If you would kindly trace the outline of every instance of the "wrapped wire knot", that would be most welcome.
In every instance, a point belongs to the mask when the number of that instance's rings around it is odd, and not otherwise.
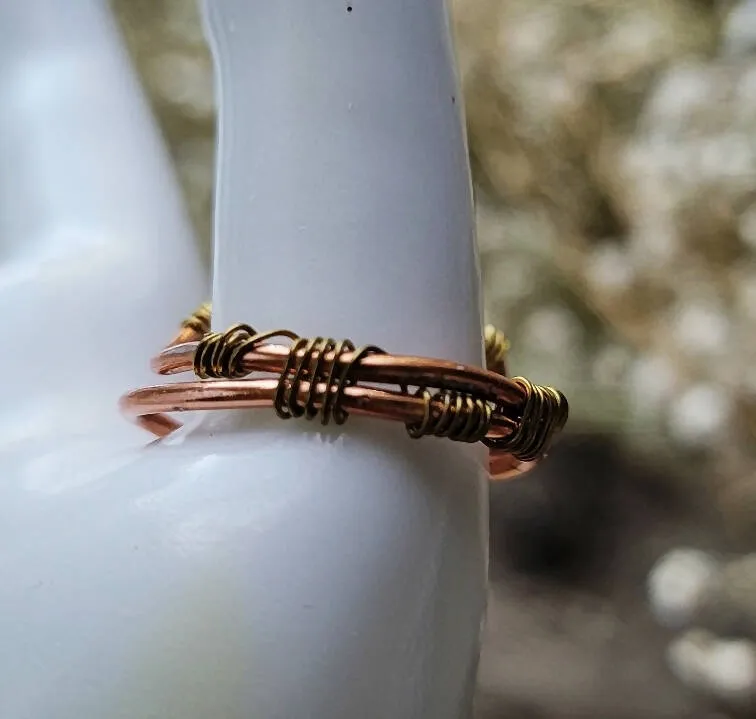
[[[286,330],[276,330],[269,332],[259,333],[248,324],[236,324],[223,333],[207,332],[199,342],[193,356],[193,371],[199,379],[239,379],[250,373],[242,367],[244,355],[266,340],[281,336],[293,340],[298,340],[298,336]]]
[[[219,379],[226,378],[231,379],[243,377],[248,373],[243,370],[239,361],[243,351],[254,346],[255,330],[248,325],[238,324],[223,333],[211,332],[205,335],[199,343],[194,354],[193,368],[196,375],[201,379]]]
[[[489,431],[492,418],[492,406],[484,400],[459,392],[442,390],[433,394],[425,388],[420,388],[415,394],[424,400],[424,417],[419,423],[407,423],[406,428],[410,437],[417,439],[426,436],[445,437],[455,441],[474,443],[482,440]]]
[[[520,387],[525,397],[516,430],[504,440],[483,440],[489,447],[509,452],[525,462],[537,460],[542,454],[544,447],[548,446],[553,434],[561,430],[566,422],[568,414],[568,404],[563,394],[554,388],[536,385],[523,377],[516,377],[511,380]]]
[[[354,382],[353,372],[362,358],[370,354],[386,354],[382,349],[372,346],[365,346],[357,350],[351,341],[318,337],[313,339],[298,338],[291,347],[284,367],[280,375],[274,398],[274,408],[278,416],[283,419],[302,417],[312,421],[319,413],[322,425],[327,425],[332,417],[336,425],[342,425],[348,417],[348,413],[341,404],[346,388]],[[297,399],[304,380],[309,384],[304,402]],[[350,354],[350,360],[341,362],[346,354]],[[320,383],[324,384],[323,391],[317,389]],[[301,357],[298,350],[303,350]]]

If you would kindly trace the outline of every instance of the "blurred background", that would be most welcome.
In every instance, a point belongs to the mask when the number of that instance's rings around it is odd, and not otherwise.
[[[534,476],[491,488],[491,596],[479,682],[477,719],[562,717],[719,719],[756,715],[756,477],[754,434],[756,427],[756,101],[756,0],[453,0],[476,193],[487,319],[503,328],[511,339],[511,370],[563,389],[573,407],[570,431]],[[215,138],[212,69],[194,0],[113,0],[121,27],[171,151],[206,259],[209,255]]]

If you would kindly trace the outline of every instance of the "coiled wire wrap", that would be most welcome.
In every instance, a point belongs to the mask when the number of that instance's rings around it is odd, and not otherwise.
[[[425,388],[421,388],[414,394],[424,400],[424,416],[422,422],[405,425],[409,436],[416,439],[426,436],[446,437],[454,441],[474,443],[482,440],[489,431],[492,417],[492,406],[484,400],[476,398],[471,395],[453,391],[440,390],[434,394]]]
[[[192,331],[202,336],[210,332],[211,322],[211,303],[204,303],[193,312],[191,316],[182,321],[181,327]]]
[[[302,417],[312,421],[319,413],[322,425],[327,425],[332,418],[336,425],[342,425],[348,417],[348,412],[340,405],[344,391],[353,381],[353,370],[358,367],[361,359],[369,354],[386,354],[380,347],[364,346],[357,350],[350,340],[337,341],[330,338],[317,337],[312,339],[298,338],[291,347],[286,363],[280,376],[274,399],[274,408],[278,416],[283,419]],[[303,380],[309,383],[304,405],[297,400]],[[326,383],[324,393],[319,397],[317,385],[322,382]],[[353,353],[349,362],[342,363],[341,359],[347,353]],[[326,356],[332,352],[333,356],[327,360]],[[315,405],[320,398],[320,408]],[[299,356],[300,349],[304,353]]]
[[[257,333],[255,329],[245,324],[236,324],[223,333],[208,332],[200,341],[194,355],[193,368],[196,376],[202,379],[240,379],[249,373],[242,367],[242,360],[246,352],[251,350],[264,341],[277,337],[285,337],[292,340],[297,340],[299,336],[286,330],[277,330],[261,333]]]
[[[506,359],[510,348],[510,344],[504,333],[490,324],[485,326],[484,331],[484,340],[486,365],[489,370],[505,375],[507,374],[506,365]]]
[[[244,355],[265,341],[282,336],[292,341],[284,368],[280,374],[274,398],[274,408],[278,416],[283,419],[304,417],[310,421],[320,414],[322,424],[327,425],[331,420],[340,425],[348,419],[348,412],[340,405],[344,391],[353,381],[352,373],[362,358],[370,354],[386,354],[380,347],[366,346],[356,349],[352,341],[318,337],[311,339],[302,338],[288,330],[276,330],[260,333],[247,324],[236,324],[223,333],[207,333],[200,341],[195,351],[193,365],[194,372],[199,379],[240,379],[248,374],[243,365]],[[303,404],[298,396],[305,381],[307,385],[306,397]],[[346,353],[352,353],[351,359],[345,363],[341,361]],[[320,383],[326,384],[323,391],[317,390]]]
[[[568,411],[567,401],[562,393],[551,387],[536,385],[523,377],[515,377],[511,380],[520,387],[525,397],[516,430],[506,438],[481,440],[490,448],[511,453],[524,462],[536,460],[542,455],[544,447],[548,446],[554,433],[562,429],[567,419]]]

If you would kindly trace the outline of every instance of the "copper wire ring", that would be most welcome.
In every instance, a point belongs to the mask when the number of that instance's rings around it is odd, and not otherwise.
[[[210,331],[211,306],[204,305],[183,323],[175,339],[152,361],[152,369],[163,376],[192,371],[198,380],[137,389],[121,397],[121,411],[157,436],[165,436],[182,425],[166,413],[195,410],[273,407],[280,419],[320,417],[321,423],[343,424],[351,414],[403,422],[410,437],[435,436],[468,443],[481,442],[491,449],[490,470],[498,479],[525,470],[544,455],[554,434],[560,431],[568,418],[568,402],[556,389],[535,385],[524,378],[509,378],[503,375],[508,344],[503,334],[489,326],[484,334],[488,369],[414,356],[392,355],[375,346],[357,348],[349,341],[319,337],[307,339],[287,330],[258,333],[250,325],[238,324],[221,333]],[[290,341],[288,346],[279,343],[282,338]],[[270,376],[248,378],[252,374]]]

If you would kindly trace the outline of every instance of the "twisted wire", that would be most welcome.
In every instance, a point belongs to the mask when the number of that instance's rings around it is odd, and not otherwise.
[[[538,460],[549,445],[554,433],[562,429],[568,417],[568,403],[563,394],[554,388],[537,385],[522,377],[516,377],[511,380],[520,387],[525,397],[516,431],[504,439],[482,439],[488,447],[509,452],[523,462]]]
[[[504,333],[490,324],[485,326],[484,333],[484,340],[486,363],[487,369],[506,375],[506,359],[510,348],[510,344]]]
[[[342,405],[345,389],[354,383],[353,372],[363,358],[370,354],[386,354],[381,348],[367,345],[357,349],[350,340],[337,341],[330,338],[317,337],[311,339],[297,338],[291,347],[284,367],[280,375],[273,402],[276,413],[282,419],[303,417],[310,421],[320,414],[322,425],[327,425],[332,420],[338,425],[344,424],[349,415]],[[309,383],[304,402],[298,400],[303,381]],[[351,352],[350,361],[343,362],[342,357]],[[320,394],[317,386],[322,382],[326,388]],[[320,407],[316,406],[320,399]]]
[[[474,443],[483,439],[489,431],[492,418],[492,406],[486,401],[465,393],[447,390],[441,390],[433,394],[426,388],[421,388],[414,394],[424,400],[424,418],[419,422],[405,425],[409,436],[416,439],[426,436],[445,437],[454,441]]]
[[[276,330],[260,333],[247,324],[236,324],[224,332],[208,332],[199,342],[194,354],[193,369],[196,376],[201,379],[240,379],[248,374],[243,365],[243,359],[246,353],[252,350],[263,341],[279,336],[297,340],[299,336],[286,330]]]

